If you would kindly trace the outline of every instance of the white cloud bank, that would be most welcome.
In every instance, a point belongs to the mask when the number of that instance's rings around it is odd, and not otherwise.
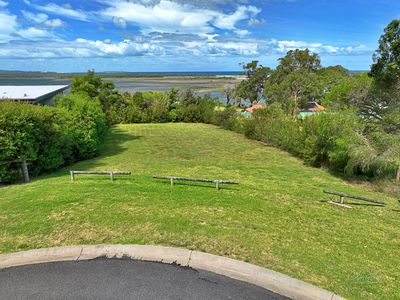
[[[371,51],[364,45],[352,46],[336,46],[319,43],[312,43],[301,41],[289,41],[285,40],[279,41],[275,39],[271,39],[268,44],[270,48],[274,49],[278,53],[284,54],[291,50],[300,49],[305,50],[303,49],[308,49],[313,52],[318,53],[322,53],[334,55],[345,54],[358,54],[367,52]]]
[[[54,41],[50,42],[46,41],[40,41],[30,42],[26,41],[22,42],[15,42],[4,45],[0,48],[0,58],[31,59],[45,59],[74,58],[125,57],[134,56],[159,55],[163,55],[164,49],[160,46],[145,42],[143,43],[127,40],[117,43],[109,43],[109,41],[94,41],[83,39],[77,39],[73,41]]]
[[[179,3],[169,0],[164,0],[154,3],[135,2],[124,0],[110,0],[104,2],[110,6],[99,13],[102,17],[121,22],[133,23],[139,27],[143,33],[154,32],[183,33],[213,33],[216,28],[222,30],[227,30],[240,33],[245,32],[236,27],[239,21],[250,19],[254,17],[262,11],[253,6],[239,6],[235,12],[228,14],[215,10],[196,7],[193,5]]]

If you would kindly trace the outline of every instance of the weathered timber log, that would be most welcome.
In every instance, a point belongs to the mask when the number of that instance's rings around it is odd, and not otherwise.
[[[174,180],[181,181],[200,182],[214,183],[216,185],[216,189],[219,190],[220,188],[220,184],[238,184],[240,183],[235,181],[219,180],[209,179],[189,178],[178,177],[168,176],[153,176],[154,179],[165,179],[170,180],[170,183],[172,187],[174,184]]]
[[[109,175],[112,182],[114,181],[114,175],[131,175],[131,172],[120,172],[106,171],[102,172],[90,171],[70,171],[70,177],[71,181],[73,181],[75,180],[75,176],[76,174],[91,175]]]
[[[370,199],[365,197],[351,195],[340,192],[337,192],[328,190],[324,190],[323,192],[329,194],[340,196],[341,202],[339,203],[343,203],[343,198],[350,198],[368,202],[374,203],[382,205],[386,205],[387,204],[383,201]]]

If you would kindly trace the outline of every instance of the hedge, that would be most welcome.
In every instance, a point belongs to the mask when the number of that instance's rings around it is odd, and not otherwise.
[[[22,178],[18,168],[19,162],[26,160],[29,164],[29,172],[35,176],[44,172],[53,170],[77,160],[93,157],[97,154],[103,140],[105,132],[105,120],[99,104],[88,97],[80,95],[70,95],[57,101],[57,107],[38,106],[5,101],[0,104],[0,183],[16,182]]]

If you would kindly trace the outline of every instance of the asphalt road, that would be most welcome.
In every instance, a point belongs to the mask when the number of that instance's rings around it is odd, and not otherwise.
[[[73,262],[62,262],[23,266],[0,270],[0,299],[138,299],[228,299],[288,299],[256,286],[208,272],[172,265],[149,262],[112,259],[96,259],[96,260]]]

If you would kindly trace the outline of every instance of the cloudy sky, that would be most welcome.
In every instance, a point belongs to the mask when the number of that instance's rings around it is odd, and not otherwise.
[[[278,58],[291,49],[308,48],[320,54],[324,65],[340,64],[352,70],[368,70],[371,63],[371,55],[384,28],[392,19],[400,18],[400,0],[205,0],[55,0],[51,1],[33,0],[0,0],[0,70],[29,70],[71,72],[93,69],[100,71],[223,71],[240,70],[239,63],[257,59],[267,66],[275,66]]]

